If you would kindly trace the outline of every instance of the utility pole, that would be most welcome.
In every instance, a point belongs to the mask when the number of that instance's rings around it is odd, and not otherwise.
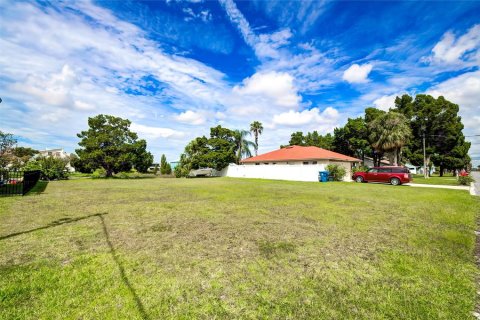
[[[426,157],[425,140],[425,132],[423,132],[423,148],[424,164],[424,178],[428,178],[427,167],[426,161]]]

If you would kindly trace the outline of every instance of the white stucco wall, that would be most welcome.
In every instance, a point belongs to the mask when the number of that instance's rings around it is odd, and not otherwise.
[[[352,163],[348,162],[340,161],[333,161],[333,160],[329,162],[332,164],[336,164],[344,167],[346,171],[346,174],[344,178],[345,181],[351,181],[352,173]]]
[[[221,171],[221,176],[240,178],[254,178],[280,180],[301,181],[318,181],[318,173],[325,170],[328,163],[313,165],[303,165],[300,161],[300,164],[293,164],[259,165],[240,165],[230,164],[228,167]],[[344,179],[346,181],[351,181],[351,172],[350,168],[351,164],[348,162],[334,162],[343,166],[347,169],[347,174]]]
[[[255,178],[281,180],[302,181],[318,181],[318,172],[326,169],[324,165],[232,165],[232,164],[222,171],[222,176],[242,178]]]

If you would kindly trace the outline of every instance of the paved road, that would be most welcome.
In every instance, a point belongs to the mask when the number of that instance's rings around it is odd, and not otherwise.
[[[477,194],[475,195],[480,195],[480,172],[471,172],[473,179],[475,179],[475,185],[474,192]]]

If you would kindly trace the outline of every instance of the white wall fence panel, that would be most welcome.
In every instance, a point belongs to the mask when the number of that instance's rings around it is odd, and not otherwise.
[[[233,165],[231,164],[220,173],[223,176],[241,178],[255,178],[281,180],[302,181],[318,181],[318,172],[326,169],[326,165],[322,164],[314,165]]]

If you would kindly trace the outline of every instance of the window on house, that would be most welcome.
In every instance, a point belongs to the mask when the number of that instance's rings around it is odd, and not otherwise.
[[[255,163],[255,165],[260,165],[260,163]]]
[[[268,165],[270,163],[264,163],[264,165]]]
[[[275,162],[271,164],[273,165],[277,164],[275,163]]]
[[[313,161],[312,164],[316,165],[317,163],[317,161]]]
[[[303,162],[303,165],[308,165],[309,164],[308,160],[307,162]]]

